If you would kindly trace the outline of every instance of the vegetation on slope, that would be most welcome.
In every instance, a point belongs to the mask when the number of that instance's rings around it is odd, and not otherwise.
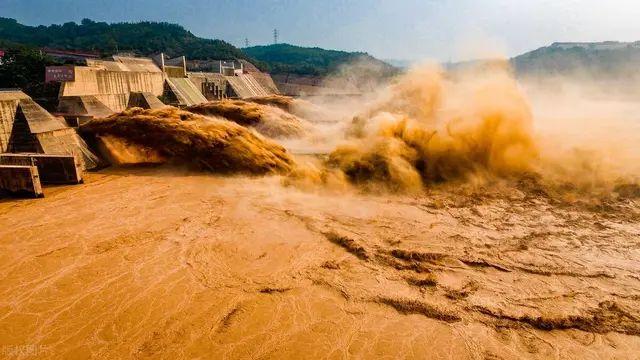
[[[46,84],[43,82],[45,74],[45,66],[58,65],[53,59],[41,53],[38,49],[31,47],[5,41],[0,39],[0,49],[4,50],[4,55],[0,60],[0,88],[17,88],[21,89],[34,98],[57,97],[57,87],[51,84]]]
[[[288,44],[275,44],[266,46],[256,46],[242,49],[246,54],[256,59],[265,63],[272,74],[291,73],[289,74],[323,76],[335,71],[341,65],[358,61],[366,61],[378,66],[383,74],[394,74],[397,70],[392,66],[377,59],[366,53],[358,52],[349,52],[333,50],[328,50],[315,47],[311,48],[301,47]]]
[[[130,51],[144,55],[160,52],[164,52],[170,56],[186,55],[189,59],[245,59],[250,60],[248,56],[232,45],[224,41],[199,38],[179,25],[161,22],[119,23],[111,24],[84,19],[80,24],[69,22],[62,25],[39,26],[35,27],[23,25],[13,19],[0,17],[0,39],[38,47],[48,47],[60,49],[89,50],[100,52],[107,55],[123,51]]]
[[[535,50],[513,58],[512,62],[516,71],[520,75],[531,75],[535,76],[546,75],[581,76],[595,79],[624,80],[638,77],[637,67],[640,62],[640,43],[618,43],[610,42],[604,43],[574,44],[576,46],[555,44]]]

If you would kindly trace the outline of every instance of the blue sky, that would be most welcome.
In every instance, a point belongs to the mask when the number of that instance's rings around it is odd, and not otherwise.
[[[499,55],[515,55],[557,41],[597,41],[610,40],[631,41],[640,40],[640,0],[367,0],[98,0],[0,0],[0,16],[17,18],[22,23],[33,25],[79,21],[84,17],[107,22],[149,20],[179,23],[198,36],[223,39],[237,46],[243,46],[245,37],[254,45],[271,43],[273,29],[278,27],[281,41],[304,46],[316,46],[333,49],[366,51],[380,58],[420,60],[429,58],[444,61]]]

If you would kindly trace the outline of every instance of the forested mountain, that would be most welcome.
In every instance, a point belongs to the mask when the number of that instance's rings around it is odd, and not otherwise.
[[[129,51],[144,55],[160,52],[164,52],[170,56],[186,55],[189,59],[232,59],[236,58],[251,60],[242,51],[225,41],[199,38],[179,25],[167,23],[148,22],[132,23],[115,23],[111,24],[84,19],[80,24],[69,22],[62,25],[37,26],[37,27],[22,25],[13,19],[0,17],[0,39],[22,44],[40,47],[49,47],[59,49],[92,50],[108,55],[118,52]]]
[[[305,47],[301,47],[288,44],[275,44],[266,46],[256,46],[242,49],[244,52],[251,57],[267,64],[271,73],[275,74],[288,73],[302,75],[306,75],[323,76],[335,71],[341,65],[354,62],[367,62],[379,69],[381,75],[387,75],[396,73],[397,69],[392,66],[365,53],[361,52],[349,52],[323,49],[316,47],[311,48]]]
[[[586,77],[598,79],[621,80],[632,78],[640,78],[639,66],[640,62],[640,42],[627,43],[610,41],[597,43],[555,43],[549,46],[540,48],[516,57],[511,60],[517,74],[523,76],[543,76],[553,75]]]

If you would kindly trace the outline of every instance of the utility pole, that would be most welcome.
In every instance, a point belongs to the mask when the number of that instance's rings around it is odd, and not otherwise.
[[[275,44],[273,45],[278,44],[278,35],[279,37],[278,31],[279,30],[275,29],[273,31],[274,43]]]

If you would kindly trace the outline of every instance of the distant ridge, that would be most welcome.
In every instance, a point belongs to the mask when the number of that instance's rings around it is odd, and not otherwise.
[[[363,52],[350,52],[334,50],[329,50],[316,47],[302,47],[289,44],[273,44],[275,45],[255,46],[242,49],[247,55],[264,63],[268,66],[270,72],[274,74],[282,74],[287,73],[300,75],[323,76],[335,71],[340,65],[357,61],[369,63],[372,66],[377,68],[381,76],[389,74],[394,74],[398,71],[395,67],[368,54]]]
[[[603,42],[555,42],[548,47],[552,48],[556,48],[569,49],[577,47],[585,49],[594,50],[617,50],[622,49],[628,47],[640,48],[640,41],[632,42],[605,41]]]
[[[607,41],[605,42],[556,42],[548,46],[537,49],[515,57],[511,60],[517,74],[525,76],[530,75],[538,76],[543,75],[586,76],[596,79],[621,80],[640,79],[640,41],[628,42]]]

